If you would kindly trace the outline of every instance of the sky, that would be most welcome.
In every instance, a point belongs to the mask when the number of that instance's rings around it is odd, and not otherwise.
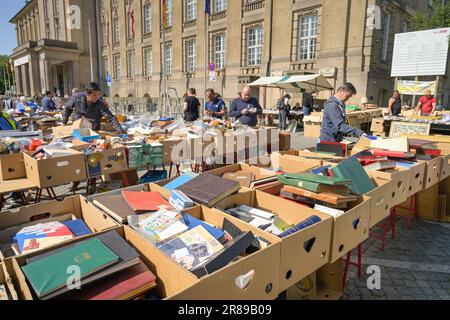
[[[0,3],[1,7],[0,12],[0,55],[6,54],[7,55],[11,55],[12,51],[17,45],[15,26],[8,21],[25,5],[25,0],[1,0]]]

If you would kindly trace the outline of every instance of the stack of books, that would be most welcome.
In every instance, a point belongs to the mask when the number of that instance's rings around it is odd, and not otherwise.
[[[107,194],[95,198],[93,202],[99,208],[106,212],[116,220],[122,223],[126,223],[129,216],[152,212],[156,212],[162,209],[173,210],[173,206],[162,196],[160,192],[140,192],[124,190],[119,194]]]
[[[350,189],[351,180],[323,175],[310,173],[303,173],[299,174],[286,174],[279,177],[279,181],[283,186],[281,193],[282,197],[309,205],[319,204],[323,204],[341,208],[343,207],[347,207],[348,202],[352,202],[357,200],[357,196],[353,194]]]
[[[42,300],[57,299],[72,300],[127,300],[135,298],[152,289],[156,286],[156,279],[154,275],[140,259],[136,251],[114,230],[101,235],[41,254],[26,259],[26,264],[21,267],[23,272],[31,286],[36,297]],[[68,271],[80,276],[74,282],[72,287],[68,281]]]

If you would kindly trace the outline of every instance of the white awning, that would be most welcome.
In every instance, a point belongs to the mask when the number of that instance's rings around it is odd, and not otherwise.
[[[303,89],[307,92],[311,92],[315,90],[319,91],[334,90],[333,86],[329,83],[323,75],[315,74],[310,75],[298,75],[279,77],[263,77],[248,85],[258,87],[270,87],[284,89]]]

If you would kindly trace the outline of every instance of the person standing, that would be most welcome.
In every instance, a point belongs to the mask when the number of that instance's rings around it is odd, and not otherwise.
[[[198,120],[199,118],[199,108],[201,104],[200,103],[196,96],[196,89],[192,88],[191,87],[188,91],[184,101],[184,120],[188,122],[193,122]]]
[[[42,110],[45,112],[51,112],[56,110],[56,106],[55,103],[52,98],[52,94],[50,91],[46,91],[44,98],[42,100]]]
[[[115,129],[121,133],[126,133],[117,119],[100,99],[101,95],[101,90],[98,84],[93,82],[88,84],[86,87],[86,93],[77,93],[70,99],[66,105],[62,124],[67,125],[70,116],[75,112],[73,119],[75,121],[83,117],[93,122],[93,130],[97,131],[100,130],[102,116],[105,117],[115,128]]]
[[[277,108],[279,112],[279,131],[285,131],[286,129],[287,118],[288,118],[291,108],[289,101],[291,97],[288,93],[281,98],[277,100]]]
[[[262,109],[257,99],[251,96],[249,86],[245,86],[242,91],[240,97],[232,101],[230,109],[230,117],[236,118],[241,124],[251,126],[256,126],[258,122],[257,115],[260,115],[262,113]]]
[[[227,108],[225,102],[216,94],[214,90],[210,88],[211,89],[207,89],[205,94],[207,99],[206,103],[205,104],[205,110],[208,115],[215,118],[219,119],[223,119],[227,114]]]
[[[304,116],[309,116],[313,110],[314,106],[314,96],[316,93],[316,91],[311,92],[313,93],[306,93],[304,94],[303,103],[303,112]]]
[[[329,98],[324,107],[322,126],[320,137],[320,141],[341,142],[345,136],[349,136],[351,135],[359,137],[364,135],[364,131],[350,126],[347,124],[346,115],[346,103],[351,97],[357,93],[356,88],[350,83],[346,83],[339,87],[335,95]]]
[[[400,115],[402,111],[402,102],[401,100],[400,93],[397,89],[393,92],[393,96],[389,99],[388,111],[389,109],[389,115],[393,116],[397,116],[396,117]]]
[[[431,90],[426,90],[424,95],[419,101],[418,105],[416,109],[416,113],[422,116],[431,116],[435,113],[436,109],[437,101],[435,97],[432,94]]]

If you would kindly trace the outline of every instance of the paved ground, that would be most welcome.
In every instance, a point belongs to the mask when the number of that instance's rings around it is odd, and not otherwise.
[[[406,221],[402,219],[397,224],[396,239],[388,241],[384,253],[380,249],[380,241],[372,238],[366,241],[363,246],[363,273],[371,265],[379,266],[381,270],[381,290],[368,290],[367,285],[367,279],[370,275],[364,275],[360,280],[353,271],[342,299],[345,300],[450,300],[450,224],[443,224],[414,220],[410,229],[406,229]],[[357,268],[349,267],[354,271]]]

